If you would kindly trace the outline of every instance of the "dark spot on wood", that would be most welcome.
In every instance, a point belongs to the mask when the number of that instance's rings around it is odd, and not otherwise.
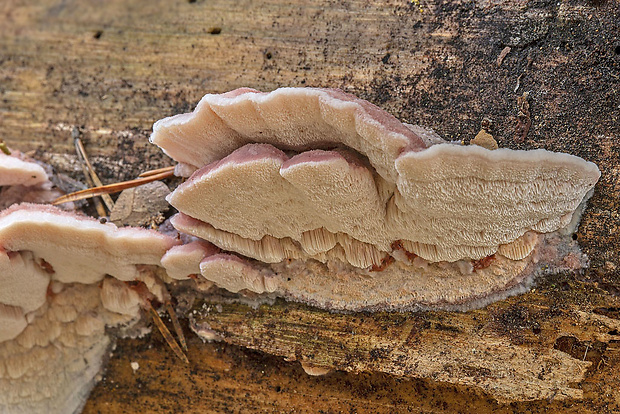
[[[430,325],[432,328],[437,330],[438,331],[457,333],[463,332],[458,327],[450,325],[448,325],[440,323],[434,323]]]
[[[96,39],[100,39],[103,34],[103,31],[102,30],[98,30],[94,33],[93,38]]]
[[[213,27],[207,30],[208,33],[214,35],[219,35],[221,33],[222,29],[221,27]]]
[[[496,331],[507,335],[515,344],[522,344],[532,340],[531,335],[528,340],[528,333],[532,332],[537,335],[541,332],[540,325],[534,316],[530,314],[530,309],[521,305],[514,305],[502,310],[493,315],[493,326]]]
[[[572,336],[561,336],[555,341],[554,348],[570,355],[574,358],[580,360],[593,362],[592,367],[596,367],[603,357],[607,347],[607,344],[602,342],[596,341],[592,342],[588,341],[581,341]]]
[[[389,350],[388,350],[384,348],[375,348],[370,351],[370,357],[372,361],[375,361],[385,359],[389,357]]]
[[[487,117],[486,117],[482,119],[481,124],[481,128],[486,130],[489,134],[492,134],[493,133],[494,125],[494,121],[491,119]]]
[[[574,357],[577,357],[577,354],[575,352],[575,347],[578,342],[577,338],[570,336],[562,336],[557,339],[554,345],[554,349],[567,353]]]
[[[605,316],[611,318],[616,319],[620,319],[620,307],[600,307],[595,309],[594,308],[593,313]]]
[[[271,57],[273,57],[271,52],[266,52],[265,54],[265,58],[269,60],[273,58]]]
[[[492,372],[488,368],[472,366],[470,365],[464,365],[460,368],[466,376],[485,378],[488,377],[492,375]]]

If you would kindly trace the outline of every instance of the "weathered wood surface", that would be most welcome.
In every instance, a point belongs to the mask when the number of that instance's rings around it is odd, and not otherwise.
[[[592,263],[584,273],[555,275],[541,280],[535,291],[468,313],[443,312],[335,315],[300,305],[281,302],[255,310],[242,305],[223,304],[220,311],[202,312],[195,317],[222,335],[228,344],[203,344],[194,336],[190,341],[190,368],[178,363],[156,335],[139,341],[121,341],[103,381],[96,389],[84,412],[305,412],[391,412],[395,411],[450,412],[616,412],[620,410],[620,251],[618,200],[620,144],[620,5],[613,1],[353,1],[337,0],[298,4],[281,1],[134,1],[81,2],[73,0],[5,1],[0,4],[0,136],[13,147],[32,151],[62,172],[80,176],[69,131],[76,125],[81,131],[88,151],[105,182],[133,178],[137,172],[171,162],[146,142],[152,122],[164,116],[190,110],[205,92],[221,92],[245,85],[267,91],[279,86],[335,86],[372,101],[404,121],[429,126],[448,139],[469,141],[478,131],[484,117],[492,119],[492,131],[502,147],[543,148],[571,153],[596,162],[604,173],[576,236]],[[516,140],[517,98],[528,90],[532,124],[524,143]],[[307,377],[294,359],[341,370],[320,378]],[[499,66],[497,60],[506,46],[511,48]],[[128,364],[134,360],[141,365],[134,373]]]

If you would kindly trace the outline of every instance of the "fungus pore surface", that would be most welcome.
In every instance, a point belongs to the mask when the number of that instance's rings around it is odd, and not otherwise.
[[[420,127],[404,124],[374,105],[335,89],[285,88],[269,93],[240,89],[220,95],[206,95],[192,113],[178,115],[155,122],[151,140],[178,162],[177,174],[191,176],[166,198],[181,213],[171,220],[176,229],[213,243],[225,252],[197,252],[195,245],[186,265],[220,286],[235,291],[269,292],[332,309],[401,309],[419,307],[470,307],[522,289],[541,268],[538,264],[543,257],[547,269],[562,265],[564,255],[576,255],[576,267],[586,263],[573,241],[554,234],[574,221],[573,216],[601,175],[596,165],[571,155],[540,150],[529,151],[495,150],[446,142]]]

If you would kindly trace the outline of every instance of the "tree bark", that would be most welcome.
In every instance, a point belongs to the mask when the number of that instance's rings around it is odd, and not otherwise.
[[[192,110],[202,95],[247,86],[266,91],[282,86],[337,87],[373,102],[405,122],[431,127],[446,139],[469,142],[480,129],[484,118],[501,147],[520,149],[544,148],[573,154],[597,163],[603,174],[575,236],[591,260],[590,268],[578,274],[560,274],[542,278],[532,291],[474,311],[358,314],[332,314],[299,304],[280,301],[257,308],[200,298],[194,305],[193,323],[217,333],[223,342],[205,344],[191,335],[188,368],[177,361],[156,333],[141,340],[121,340],[102,382],[97,386],[84,412],[324,411],[379,412],[540,411],[613,412],[620,409],[620,271],[618,198],[620,145],[620,9],[614,0],[583,1],[363,1],[329,0],[313,2],[196,0],[168,2],[44,0],[37,2],[9,0],[0,5],[0,137],[11,147],[32,152],[60,172],[82,180],[70,133],[76,126],[104,183],[134,178],[139,172],[173,163],[147,142],[152,123],[165,116]],[[308,377],[295,362],[333,370],[323,377]],[[139,361],[140,368],[133,373],[128,362]]]

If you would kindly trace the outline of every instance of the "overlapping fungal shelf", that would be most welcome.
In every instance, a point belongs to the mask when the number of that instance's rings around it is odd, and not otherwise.
[[[118,228],[114,225],[44,205],[16,204],[0,213],[0,391],[0,413],[68,413],[79,412],[93,386],[111,342],[106,329],[125,327],[140,320],[140,309],[145,298],[123,281],[142,282],[153,295],[163,301],[155,271],[164,253],[179,242],[155,231],[138,228]]]
[[[202,276],[231,291],[273,292],[278,295],[332,309],[403,309],[419,307],[464,308],[479,305],[522,289],[539,270],[541,259],[549,267],[583,263],[576,244],[554,233],[567,226],[601,174],[596,165],[571,155],[539,150],[532,151],[494,150],[443,142],[418,127],[407,126],[374,105],[336,89],[282,88],[268,94],[245,88],[219,95],[206,95],[192,113],[178,115],[156,122],[151,140],[179,163],[176,172],[189,177],[167,199],[180,213],[172,220],[176,229],[213,243],[222,253],[206,247],[203,254],[188,255],[186,268],[199,269]],[[177,278],[189,277],[189,273],[175,273]],[[577,260],[562,260],[569,254]]]
[[[152,141],[179,162],[176,173],[190,177],[167,198],[180,212],[170,220],[176,229],[195,238],[186,244],[162,233],[133,227],[123,228],[49,206],[15,202],[28,194],[40,201],[48,200],[52,188],[42,167],[19,156],[0,155],[0,206],[11,205],[0,214],[0,412],[79,412],[90,390],[111,343],[107,329],[129,329],[139,321],[146,296],[166,299],[159,269],[165,268],[169,278],[181,280],[198,275],[228,291],[276,295],[333,310],[395,310],[425,308],[463,309],[482,305],[527,288],[533,277],[543,271],[580,268],[586,261],[565,226],[574,226],[581,206],[601,174],[595,165],[570,155],[539,150],[525,152],[450,144],[420,127],[405,125],[372,104],[336,90],[284,88],[267,94],[244,88],[221,95],[206,95],[193,113],[167,118],[155,123]]]

